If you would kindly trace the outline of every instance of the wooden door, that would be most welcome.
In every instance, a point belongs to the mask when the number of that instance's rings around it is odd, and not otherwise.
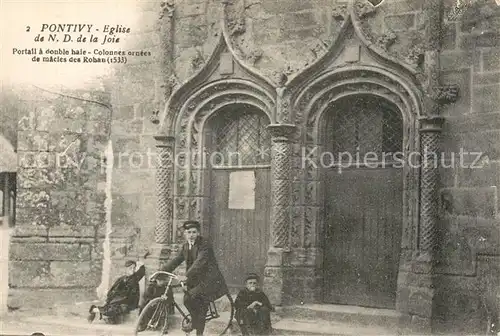
[[[369,97],[362,97],[333,107],[333,112],[327,124],[326,141],[333,153],[351,153],[352,159],[358,153],[360,160],[341,170],[335,169],[325,169],[325,227],[324,246],[325,250],[324,269],[325,273],[324,296],[326,302],[331,303],[386,308],[394,308],[397,285],[403,215],[403,165],[393,166],[403,147],[403,124],[401,115],[395,107],[380,99]]]
[[[268,117],[255,107],[237,104],[229,106],[218,112],[210,124],[207,136],[207,143],[213,151],[211,157],[215,158],[211,170],[210,203],[210,237],[213,243],[218,261],[226,281],[230,287],[242,287],[245,275],[249,272],[257,272],[262,278],[269,248],[271,199],[270,194],[270,150],[271,142],[270,135],[266,128],[269,123]],[[241,192],[244,199],[240,205],[228,201],[238,199],[233,193]],[[252,194],[249,206],[247,196]]]
[[[331,303],[390,308],[394,308],[399,260],[402,213],[402,169],[359,169],[347,170],[339,174],[335,171],[328,172],[326,184],[326,189],[330,191],[326,199],[325,209],[327,218],[325,234],[325,301]]]
[[[245,275],[249,272],[255,272],[262,276],[264,271],[269,244],[270,228],[270,168],[256,168],[244,171],[255,173],[255,209],[231,209],[228,204],[230,183],[230,173],[237,171],[233,169],[212,169],[211,204],[211,218],[210,235],[219,265],[228,285],[233,288],[242,287]]]

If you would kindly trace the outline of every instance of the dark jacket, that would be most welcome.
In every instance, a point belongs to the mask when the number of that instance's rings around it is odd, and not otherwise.
[[[187,242],[182,246],[178,254],[161,270],[171,272],[177,268],[182,262],[186,261],[186,274],[187,280],[186,284],[190,295],[200,295],[213,302],[229,292],[223,276],[218,266],[213,249],[209,241],[202,237],[198,237],[195,242],[191,251],[189,251],[189,246]]]
[[[271,311],[275,310],[274,309],[269,300],[267,296],[263,291],[259,290],[252,292],[245,288],[240,291],[237,296],[235,302],[236,316],[240,315],[242,311],[244,311],[249,305],[255,301],[261,302],[264,305],[262,306],[267,308]]]
[[[117,279],[108,292],[107,296],[106,305],[122,304],[127,305],[129,310],[133,310],[137,308],[139,303],[140,293],[139,281],[144,277],[145,273],[145,268],[143,264],[136,272],[131,275],[125,275]]]

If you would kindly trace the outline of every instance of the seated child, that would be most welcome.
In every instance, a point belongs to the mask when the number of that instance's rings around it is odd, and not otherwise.
[[[270,335],[272,332],[270,312],[274,310],[268,298],[264,292],[259,289],[259,277],[255,274],[252,273],[247,276],[245,283],[246,287],[240,291],[235,301],[236,313],[236,318],[241,329],[243,335]]]
[[[88,322],[93,322],[97,314],[99,314],[99,319],[104,319],[106,323],[114,324],[121,323],[129,312],[138,308],[140,295],[139,281],[145,276],[145,269],[144,264],[129,260],[125,262],[126,274],[117,279],[110,289],[107,294],[106,303],[102,306],[98,306],[92,305],[89,310]]]

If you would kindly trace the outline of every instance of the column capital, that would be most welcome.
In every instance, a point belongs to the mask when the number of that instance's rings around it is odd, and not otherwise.
[[[266,127],[270,131],[271,135],[275,141],[291,141],[297,129],[298,128],[294,125],[290,124],[271,124]]]
[[[420,125],[419,132],[441,132],[443,127],[443,124],[445,119],[443,117],[437,116],[426,116],[419,119]]]
[[[175,138],[174,136],[164,135],[155,135],[154,138],[156,141],[156,147],[171,147],[173,146],[175,142]]]

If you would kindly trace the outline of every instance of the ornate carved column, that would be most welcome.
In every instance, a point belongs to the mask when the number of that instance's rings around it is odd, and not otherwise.
[[[421,151],[420,174],[420,215],[418,237],[418,250],[414,252],[410,270],[413,275],[405,277],[408,281],[405,285],[408,290],[407,305],[408,322],[404,325],[412,331],[421,334],[431,334],[433,304],[434,294],[434,251],[436,243],[437,226],[439,225],[439,194],[440,136],[444,119],[438,116],[429,116],[420,120],[420,145]]]
[[[175,137],[160,135],[154,137],[156,141],[156,190],[157,197],[156,212],[156,224],[154,232],[155,246],[150,251],[152,255],[149,258],[153,264],[149,265],[156,269],[170,256],[170,245],[172,241],[173,219],[173,189],[174,167],[174,153]]]
[[[296,129],[295,125],[281,124],[272,124],[267,127],[270,132],[272,137],[272,146],[271,167],[272,181],[271,192],[272,196],[271,223],[271,240],[266,267],[264,279],[264,286],[269,295],[271,302],[278,305],[282,304],[282,296],[285,277],[284,266],[286,262],[285,257],[286,252],[289,252],[291,208],[291,172],[292,166],[291,162],[292,154],[291,142]]]
[[[435,116],[421,120],[420,129],[420,133],[422,157],[420,192],[421,207],[420,214],[419,243],[419,251],[424,252],[428,252],[431,256],[435,248],[436,234],[436,230],[438,219],[438,208],[439,204],[438,199],[440,152],[439,140],[444,118]]]
[[[272,184],[272,209],[271,213],[272,233],[271,247],[278,248],[288,248],[289,244],[290,211],[291,193],[291,158],[292,154],[291,147],[291,137],[295,131],[295,126],[291,125],[269,125],[268,128],[272,137],[272,150],[271,162]]]

